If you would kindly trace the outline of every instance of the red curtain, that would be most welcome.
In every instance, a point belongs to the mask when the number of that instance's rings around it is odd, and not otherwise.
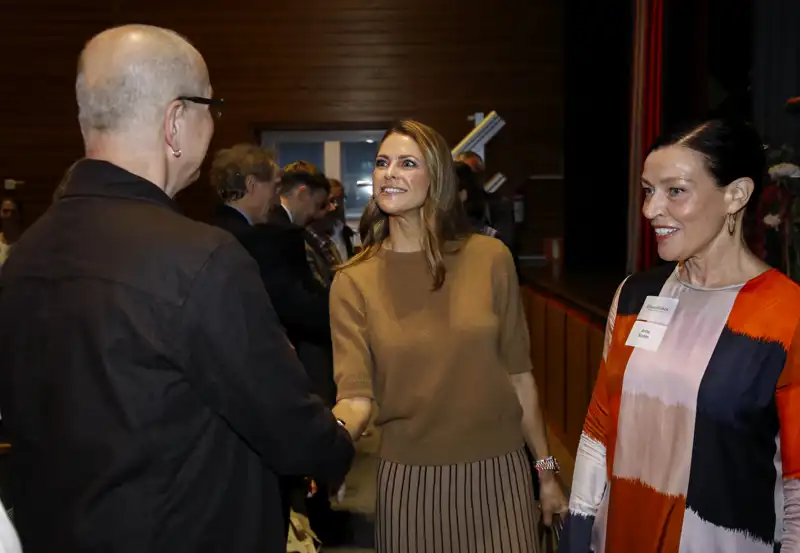
[[[640,181],[642,166],[648,149],[661,131],[662,107],[661,103],[662,85],[663,32],[664,17],[663,0],[635,0],[635,17],[632,82],[631,142],[629,172],[629,209],[628,272],[645,270],[656,264],[657,258],[654,234],[649,224],[641,214],[642,196]]]

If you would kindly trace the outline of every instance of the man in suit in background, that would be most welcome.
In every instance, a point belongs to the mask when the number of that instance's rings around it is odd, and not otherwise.
[[[344,188],[341,182],[336,179],[329,179],[331,186],[330,200],[331,206],[331,211],[318,223],[314,225],[315,229],[321,230],[328,236],[335,246],[340,263],[345,262],[354,256],[355,240],[355,232],[348,226],[346,218],[346,196]]]
[[[330,185],[326,177],[309,163],[296,163],[284,168],[279,188],[280,202],[271,208],[265,224],[254,225],[252,232],[245,235],[243,242],[261,267],[263,281],[273,301],[277,313],[312,383],[314,392],[330,407],[335,403],[336,389],[333,377],[333,362],[330,323],[328,287],[315,277],[307,258],[308,226],[326,217],[330,209],[329,197]],[[318,482],[318,492],[306,502],[307,485],[300,479],[294,479],[288,499],[295,511],[307,513],[313,529],[326,545],[334,545],[343,541],[345,526],[342,516],[332,510],[329,499],[330,487],[324,482]]]
[[[306,247],[308,262],[315,276],[324,287],[330,288],[336,268],[349,260],[354,254],[354,231],[347,225],[345,215],[345,197],[344,190],[340,181],[336,179],[328,179],[331,187],[329,198],[330,204],[329,212],[322,218],[307,227]]]
[[[210,173],[210,181],[212,186],[224,202],[217,206],[213,222],[217,226],[235,234],[251,230],[252,225],[265,222],[269,211],[279,200],[277,188],[280,182],[280,169],[275,162],[273,152],[254,144],[243,143],[219,151],[215,154]]]
[[[266,223],[253,225],[249,231],[237,234],[243,245],[258,263],[263,283],[271,299],[278,316],[307,371],[315,392],[329,405],[335,398],[332,370],[325,362],[323,367],[304,358],[304,343],[330,344],[328,289],[315,279],[307,261],[305,244],[306,234],[305,227],[313,221],[324,217],[328,210],[329,184],[324,175],[301,172],[285,172],[282,177],[279,187],[279,202],[275,202],[269,210]]]

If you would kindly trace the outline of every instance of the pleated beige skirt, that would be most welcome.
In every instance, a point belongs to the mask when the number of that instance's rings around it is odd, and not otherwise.
[[[536,523],[538,519],[534,500],[532,475],[526,452],[522,449],[504,456],[473,463],[442,466],[417,466],[403,465],[383,460],[379,461],[375,528],[377,553],[536,553],[538,540]]]

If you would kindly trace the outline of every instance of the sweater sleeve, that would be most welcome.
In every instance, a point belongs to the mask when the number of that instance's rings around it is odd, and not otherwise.
[[[361,293],[352,279],[343,271],[339,271],[335,277],[330,293],[331,332],[333,345],[334,375],[337,387],[337,400],[352,398],[365,398],[374,399],[372,379],[373,361],[368,339],[365,301]]]
[[[532,371],[532,363],[530,353],[530,339],[527,322],[520,292],[520,287],[513,258],[509,250],[504,245],[496,263],[493,285],[495,289],[496,303],[496,308],[500,326],[500,352],[504,359],[509,374],[520,374]]]

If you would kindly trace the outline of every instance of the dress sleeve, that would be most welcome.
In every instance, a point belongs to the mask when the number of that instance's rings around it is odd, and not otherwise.
[[[605,332],[603,352],[597,378],[578,446],[569,503],[569,516],[565,524],[562,542],[558,548],[565,553],[588,553],[591,549],[591,537],[595,519],[604,497],[608,483],[606,448],[609,426],[609,403],[606,378],[606,363],[609,356],[620,293],[624,285],[624,281],[617,289],[608,314]]]
[[[339,271],[334,279],[330,293],[330,315],[334,363],[334,376],[337,387],[337,400],[355,398],[365,398],[374,399],[372,374],[373,370],[373,360],[368,340],[366,310],[365,302],[362,294],[352,279],[346,272]]]
[[[504,359],[509,374],[520,374],[529,372],[533,369],[530,352],[530,339],[525,312],[522,302],[519,283],[513,257],[509,250],[503,245],[496,267],[493,279],[496,299],[496,311],[499,318],[500,330],[500,351]]]
[[[800,552],[800,325],[795,331],[788,353],[785,367],[779,380],[776,392],[776,400],[780,429],[780,449],[782,462],[784,506],[783,521],[783,530],[781,542],[783,552]]]

